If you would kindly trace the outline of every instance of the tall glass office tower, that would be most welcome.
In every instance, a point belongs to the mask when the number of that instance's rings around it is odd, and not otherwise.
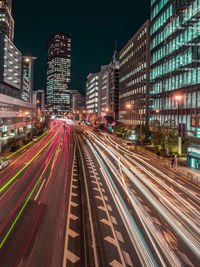
[[[188,135],[196,136],[198,127],[200,127],[200,119],[197,118],[200,114],[200,87],[200,0],[151,0],[151,97],[153,101],[151,108],[151,115],[153,120],[157,119],[161,121],[175,120],[177,125],[184,124]],[[192,118],[196,118],[194,123],[192,125]],[[177,101],[177,96],[179,96],[179,101]]]
[[[56,33],[47,41],[47,70],[46,93],[46,101],[48,106],[52,111],[57,112],[69,112],[70,108],[70,91],[69,86],[71,74],[71,34],[60,33]]]
[[[14,21],[12,15],[12,0],[0,0],[0,32],[1,32],[5,33],[8,38],[13,42],[14,38]]]

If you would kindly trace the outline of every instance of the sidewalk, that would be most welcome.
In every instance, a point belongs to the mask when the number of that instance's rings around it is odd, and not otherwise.
[[[174,167],[172,169],[171,164],[171,159],[170,159],[160,156],[160,159],[158,159],[156,154],[152,152],[149,151],[143,147],[143,153],[144,153],[161,165],[163,167],[171,171],[176,174],[181,176],[187,180],[188,180],[198,185],[200,185],[200,171],[196,170],[191,169],[193,168],[181,166],[179,163]],[[141,153],[141,150],[140,149],[136,150],[140,153]]]
[[[146,147],[142,147],[142,152],[140,146],[136,146],[137,148],[135,152],[139,154],[144,154],[156,161],[156,163],[167,169],[189,181],[194,183],[199,186],[200,186],[200,171],[192,169],[193,168],[182,166],[179,164],[171,169],[171,159],[170,159],[160,156],[160,159],[158,159],[156,154],[146,149],[144,148]],[[123,141],[121,138],[113,136],[115,140],[117,140],[123,147]]]

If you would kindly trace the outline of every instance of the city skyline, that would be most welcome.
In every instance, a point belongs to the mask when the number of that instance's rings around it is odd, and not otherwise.
[[[149,9],[145,0],[139,1],[136,9],[134,3],[128,3],[121,8],[114,1],[102,2],[101,6],[96,8],[88,3],[79,2],[79,10],[76,3],[67,3],[61,0],[58,6],[53,5],[53,1],[49,1],[48,8],[45,3],[37,1],[30,1],[28,7],[24,0],[17,2],[13,1],[13,16],[15,20],[15,44],[20,50],[27,55],[33,55],[38,58],[35,64],[35,90],[45,88],[46,56],[46,42],[53,33],[59,31],[72,33],[72,44],[73,48],[72,59],[72,78],[71,89],[78,90],[82,93],[84,93],[86,78],[89,73],[98,71],[100,65],[109,64],[112,58],[115,47],[115,40],[117,37],[118,49],[120,50],[137,30],[145,21],[149,16]],[[33,23],[35,16],[35,12],[37,12],[37,20]],[[70,11],[66,16],[66,8]],[[36,8],[40,5],[40,9]]]

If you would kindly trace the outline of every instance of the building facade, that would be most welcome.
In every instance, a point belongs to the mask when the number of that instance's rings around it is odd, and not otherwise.
[[[119,52],[116,50],[115,49],[113,57],[109,65],[110,81],[110,88],[109,97],[110,101],[109,106],[110,114],[115,122],[118,120],[119,104]]]
[[[71,113],[76,112],[81,112],[85,111],[85,96],[84,96],[77,90],[72,90],[70,91],[71,97]]]
[[[149,121],[149,100],[150,78],[150,22],[148,19],[123,48],[120,52],[120,59],[119,82],[119,122],[129,125],[134,127],[141,123],[147,125],[148,125]]]
[[[0,32],[4,33],[10,40],[12,43],[14,39],[14,21],[12,15],[12,0],[1,0],[0,3]]]
[[[185,125],[187,135],[193,136],[197,136],[197,130],[200,126],[200,39],[200,0],[183,0],[181,1],[167,0],[162,1],[158,0],[151,0],[151,98],[153,101],[152,111],[151,112],[152,120],[158,120],[162,122],[174,120],[177,126],[180,124]]]
[[[4,33],[0,32],[0,85],[0,93],[19,98],[21,97],[21,89],[22,83],[21,85],[22,64],[22,55],[21,53]]]
[[[35,105],[32,104],[0,93],[0,153],[4,147],[5,146],[12,140],[13,142],[13,138],[24,138],[28,133],[32,134],[35,124]]]
[[[46,92],[46,101],[48,106],[50,110],[57,112],[70,112],[70,90],[69,85],[71,78],[71,34],[61,33],[56,33],[47,41],[47,69]]]
[[[36,57],[33,57],[23,56],[22,63],[22,87],[21,94],[22,100],[32,103],[33,82],[34,76],[34,60],[36,60]]]
[[[109,65],[103,65],[105,66],[101,66],[100,80],[99,85],[99,94],[100,100],[99,104],[98,117],[102,119],[109,115],[110,111],[110,90],[110,78]]]
[[[86,110],[87,118],[90,120],[94,121],[98,119],[99,110],[100,104],[100,89],[99,91],[100,86],[100,82],[101,74],[99,73],[92,73],[87,76],[86,89]]]

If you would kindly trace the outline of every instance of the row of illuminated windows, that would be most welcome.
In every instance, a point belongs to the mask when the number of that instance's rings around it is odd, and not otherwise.
[[[173,90],[181,88],[185,86],[200,84],[200,68],[196,68],[198,69],[193,69],[189,70],[184,73],[178,74],[176,76],[165,78],[167,79],[157,82],[151,84],[151,94],[159,94],[159,93]]]
[[[142,70],[146,68],[146,62],[145,62],[139,66],[129,73],[122,77],[119,81],[120,83],[124,81],[133,75]]]
[[[154,79],[168,73],[178,69],[182,67],[191,63],[192,63],[192,49],[191,47],[187,49],[184,52],[169,60],[164,63],[159,65],[152,69],[151,76],[152,79]]]
[[[94,78],[93,76],[93,80],[92,78],[91,82],[92,83],[100,78],[98,76],[97,74]]]
[[[151,30],[151,34],[152,34],[158,30],[172,15],[173,14],[172,7],[172,3],[165,11],[161,13],[161,15],[155,20],[156,21],[152,23]]]
[[[147,92],[146,91],[146,86],[141,86],[143,87],[138,87],[138,88],[127,92],[119,95],[119,99],[125,98],[131,95],[134,95],[142,92],[143,93]]]
[[[141,45],[135,46],[135,47],[133,51],[129,54],[122,60],[121,61],[122,57],[120,59],[120,67],[121,67],[127,62],[134,56],[136,55],[137,57],[137,54],[140,50],[140,54],[141,53],[143,54],[146,49],[146,40],[144,40],[143,43],[139,44]]]
[[[145,82],[146,80],[146,74],[143,74],[143,75],[135,79],[134,79],[126,84],[126,87],[129,87],[136,84],[141,82]]]
[[[158,3],[153,9],[151,13],[151,19],[153,19],[160,11],[165,5],[169,0],[160,0]]]
[[[178,116],[174,114],[166,115],[154,114],[156,115],[152,115],[152,120],[158,120],[162,123],[168,121],[174,120],[177,126],[179,124],[177,123],[182,123],[186,124],[187,131],[195,131],[195,128],[191,127],[191,115],[179,115],[179,119],[178,120]]]
[[[153,109],[156,110],[165,110],[174,109],[178,109],[178,104],[176,100],[175,101],[174,96],[166,96],[165,98],[161,98],[157,99],[157,98],[153,100]],[[196,92],[190,92],[186,94],[183,94],[183,99],[181,104],[181,108],[196,108],[200,107],[200,101],[196,101],[196,99],[200,99],[200,90]]]
[[[186,45],[187,42],[189,47],[190,46],[194,46],[198,44],[194,43],[188,43],[189,42],[200,35],[200,21],[196,23],[194,23],[194,28],[189,28],[182,32],[178,35],[172,40],[168,43],[163,46],[159,49],[155,51],[156,52],[152,54],[151,59],[151,64],[153,64],[166,56],[171,53],[183,46]]]
[[[153,38],[151,44],[152,48],[156,47],[159,44],[174,32],[181,27],[183,28],[185,28],[181,26],[186,23],[189,19],[197,14],[200,10],[200,0],[196,0],[188,7],[190,8],[185,9],[181,14],[174,19],[170,21],[170,23],[158,34]],[[189,25],[193,28],[196,28],[196,30],[199,30],[198,19],[195,26],[195,21],[193,21],[194,25]]]
[[[137,46],[138,42],[136,45],[135,40],[134,38],[134,40],[130,42],[130,43],[127,47],[120,55],[120,59],[121,59],[125,56],[124,55],[128,53],[130,49],[134,46]],[[144,30],[140,31],[142,32],[138,34],[137,40],[139,41],[144,35],[145,33],[146,35],[147,29],[145,26]]]
[[[91,99],[95,97],[98,97],[98,92],[95,92],[95,93],[88,95],[89,99]]]
[[[88,84],[87,91],[88,89],[88,91],[94,87],[98,87],[98,82],[92,83],[93,82],[89,83]]]
[[[151,0],[151,7],[155,2],[157,0]]]

